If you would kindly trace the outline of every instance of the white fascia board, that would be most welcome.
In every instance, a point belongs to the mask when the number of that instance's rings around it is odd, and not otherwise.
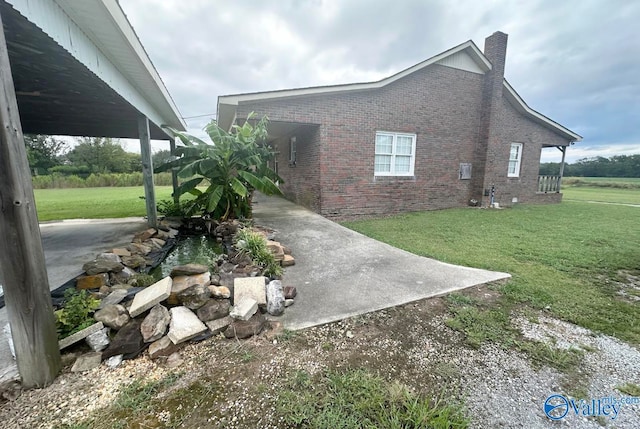
[[[531,117],[535,121],[553,130],[558,133],[566,136],[573,141],[578,142],[582,140],[582,136],[577,134],[565,127],[559,124],[529,107],[526,103],[514,89],[505,79],[503,82],[504,87],[507,91],[507,96],[519,111]]]
[[[7,0],[16,10],[44,32],[92,72],[149,119],[157,125],[174,122],[169,118],[161,114],[158,110],[120,71],[55,0]],[[103,0],[82,0],[97,6],[104,6]],[[185,124],[177,115],[180,123]]]
[[[220,96],[219,99],[219,105],[237,105],[242,102],[249,101],[259,101],[293,97],[299,97],[315,95],[323,95],[346,92],[368,90],[381,88],[424,68],[436,63],[442,59],[464,50],[469,50],[470,55],[479,66],[486,71],[492,69],[491,64],[472,41],[468,41],[464,43],[415,65],[391,76],[375,82],[338,85],[272,91]]]

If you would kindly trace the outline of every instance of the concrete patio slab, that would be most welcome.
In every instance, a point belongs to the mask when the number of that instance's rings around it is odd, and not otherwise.
[[[508,278],[510,274],[458,266],[415,255],[362,235],[282,198],[256,195],[253,213],[256,224],[277,230],[276,239],[291,248],[297,264],[286,269],[282,285],[296,287],[298,292],[294,305],[287,308],[283,316],[275,319],[282,321],[286,328],[294,330],[318,325],[443,294],[477,285]]]

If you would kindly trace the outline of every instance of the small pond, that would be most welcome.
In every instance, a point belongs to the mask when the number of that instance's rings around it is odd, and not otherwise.
[[[167,255],[160,265],[149,272],[158,280],[169,275],[173,267],[190,263],[200,264],[210,266],[213,264],[215,260],[223,251],[221,244],[213,237],[203,235],[201,236],[187,236],[180,239],[172,250]]]

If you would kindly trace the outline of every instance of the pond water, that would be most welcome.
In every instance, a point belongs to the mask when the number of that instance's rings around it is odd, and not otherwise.
[[[190,263],[200,264],[210,266],[215,263],[215,259],[223,252],[221,244],[217,242],[214,237],[204,236],[188,236],[180,239],[174,248],[168,254],[158,267],[151,270],[149,274],[153,275],[156,279],[160,279],[169,275],[173,267]]]

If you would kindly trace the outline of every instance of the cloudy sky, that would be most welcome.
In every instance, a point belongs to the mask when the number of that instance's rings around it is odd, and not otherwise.
[[[471,39],[483,50],[484,38],[498,30],[509,34],[505,76],[530,106],[583,136],[584,140],[567,151],[569,162],[585,157],[640,153],[640,2],[616,0],[591,1],[587,0],[489,0],[280,0],[276,1],[252,0],[227,1],[217,0],[119,0],[124,10],[192,132],[198,133],[215,112],[217,96],[235,93],[379,80]],[[559,161],[559,151],[552,149],[543,155],[543,161]]]

